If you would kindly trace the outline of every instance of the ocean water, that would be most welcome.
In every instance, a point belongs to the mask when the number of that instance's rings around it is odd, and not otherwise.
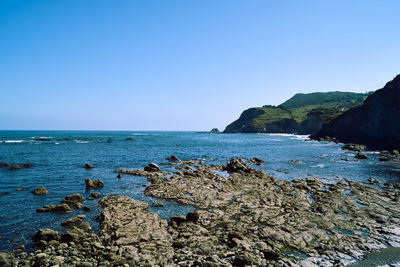
[[[91,192],[99,192],[103,196],[114,194],[126,195],[135,199],[149,201],[150,204],[159,200],[143,196],[145,186],[149,184],[144,177],[124,175],[122,179],[117,178],[116,169],[141,169],[150,162],[160,163],[167,162],[165,158],[173,154],[183,160],[192,159],[202,159],[211,164],[223,164],[233,157],[251,158],[258,157],[265,160],[265,164],[257,167],[280,179],[288,180],[310,177],[319,177],[324,181],[334,183],[341,179],[348,179],[364,182],[370,177],[385,182],[398,182],[400,178],[400,164],[392,162],[378,162],[379,154],[369,153],[369,159],[360,161],[344,161],[345,157],[354,160],[354,153],[341,150],[340,144],[305,141],[306,136],[251,134],[213,134],[190,132],[144,132],[122,131],[0,131],[0,161],[12,164],[33,163],[33,168],[12,171],[7,168],[0,168],[0,193],[9,193],[0,197],[0,251],[8,251],[18,247],[22,244],[29,249],[31,242],[31,235],[41,228],[51,227],[60,231],[66,231],[60,226],[61,222],[84,212],[80,210],[64,215],[36,213],[36,209],[48,204],[58,204],[67,195],[80,192],[87,199]],[[184,206],[171,202],[164,201],[165,207],[149,207],[165,219],[176,214],[185,214],[194,208],[190,206]],[[98,231],[98,223],[92,219],[101,212],[96,200],[87,200],[83,204],[92,208],[85,221],[89,222],[94,231]],[[86,192],[84,178],[104,180],[105,185],[103,189]],[[44,196],[37,196],[29,192],[40,186],[45,186],[50,192]],[[96,165],[94,169],[87,170],[82,167],[86,162]],[[28,191],[16,191],[17,188],[28,188]],[[172,170],[163,165],[158,165],[166,170]],[[130,136],[133,140],[127,141]]]

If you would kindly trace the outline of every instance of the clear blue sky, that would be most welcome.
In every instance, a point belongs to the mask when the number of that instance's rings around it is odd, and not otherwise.
[[[362,92],[378,89],[400,72],[400,1],[369,0],[319,1],[236,1],[232,0],[188,1],[143,1],[91,1],[69,0],[49,1],[0,0],[0,129],[115,129],[138,130],[208,130],[214,127],[223,128],[238,117],[245,108],[269,104],[279,104],[298,92],[330,91],[334,90]]]

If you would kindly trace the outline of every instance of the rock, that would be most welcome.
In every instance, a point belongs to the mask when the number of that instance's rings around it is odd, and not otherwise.
[[[121,179],[122,178],[122,174],[120,172],[117,176],[117,178]]]
[[[171,156],[166,158],[167,160],[172,161],[179,161],[179,158],[177,156],[173,155]]]
[[[104,185],[103,181],[96,179],[98,180],[91,180],[90,178],[86,178],[85,180],[86,186],[86,190],[88,190],[102,188],[104,187]]]
[[[30,163],[25,163],[27,164],[19,165],[9,165],[9,170],[17,170],[26,168],[30,168],[34,165]]]
[[[151,163],[147,165],[144,169],[144,171],[151,172],[157,172],[161,171],[157,164],[153,163]]]
[[[391,154],[396,156],[400,155],[399,150],[397,149],[395,149],[391,151]]]
[[[355,158],[360,159],[367,159],[368,157],[368,156],[360,152],[358,152],[355,156]]]
[[[0,252],[0,266],[5,267],[12,267],[16,266],[16,262],[14,256],[10,253],[8,253]]]
[[[379,161],[385,162],[391,160],[389,158],[385,157],[379,157]]]
[[[251,169],[244,161],[243,159],[239,158],[232,158],[227,164],[225,169],[229,172],[249,172]]]
[[[83,201],[85,200],[81,194],[71,194],[73,195],[66,196],[61,202],[61,203],[69,205],[71,207],[81,208],[82,204]]]
[[[134,139],[132,137],[128,137],[127,139],[126,137],[126,141],[132,141]]]
[[[68,213],[72,212],[72,210],[69,205],[68,205],[64,203],[60,205],[46,205],[41,208],[36,209],[36,211],[40,213],[41,212],[46,212],[60,214]]]
[[[264,162],[265,161],[259,158],[255,157],[247,160],[249,161],[247,162],[251,163],[255,163],[257,165],[262,165]]]
[[[93,200],[96,199],[100,198],[100,194],[95,192],[92,192],[89,199]]]
[[[3,167],[9,167],[9,164],[6,162],[0,162],[0,168]]]
[[[369,177],[367,183],[370,184],[380,184],[380,181],[372,178],[373,177]]]
[[[352,143],[347,143],[349,144],[344,144],[346,145],[342,147],[342,150],[347,150],[361,152],[359,151],[365,150],[367,149],[365,145],[356,144]]]
[[[84,231],[81,229],[75,227],[75,228],[66,232],[61,235],[61,242],[66,243],[68,243],[73,242],[78,243],[84,239],[85,237],[85,231]]]
[[[84,165],[85,170],[86,169],[90,169],[96,167],[94,165],[87,163]]]
[[[9,195],[11,193],[7,192],[0,192],[0,197],[5,195]]]
[[[155,207],[163,207],[164,205],[164,203],[160,202],[159,202],[152,203],[152,206]]]
[[[82,211],[89,212],[91,211],[91,208],[87,206],[84,206],[82,209],[84,210]]]
[[[42,240],[48,242],[52,240],[56,240],[59,241],[61,237],[61,234],[58,232],[51,229],[45,228],[47,229],[41,229],[35,234],[33,238],[35,242]]]
[[[179,225],[180,224],[186,221],[186,217],[182,215],[173,215],[175,216],[171,216],[170,219],[171,223],[174,222]]]
[[[78,215],[78,216],[65,221],[61,223],[62,226],[68,228],[76,227],[80,225],[86,217],[86,215]]]
[[[192,222],[196,223],[199,219],[199,217],[200,217],[198,212],[196,211],[191,211],[193,212],[189,212],[186,216],[186,221]]]
[[[48,190],[43,186],[40,187],[32,191],[33,194],[38,195],[46,195],[48,192]]]
[[[30,189],[26,188],[19,188],[15,189],[15,191],[27,191]]]

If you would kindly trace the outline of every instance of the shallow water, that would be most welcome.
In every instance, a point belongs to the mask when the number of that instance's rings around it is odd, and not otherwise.
[[[340,145],[329,143],[305,142],[305,136],[250,134],[210,134],[190,132],[144,132],[114,131],[0,131],[0,162],[7,162],[11,164],[33,163],[33,168],[11,171],[6,168],[0,168],[0,193],[7,192],[11,193],[0,197],[0,244],[0,251],[6,251],[17,247],[21,244],[30,245],[30,234],[35,233],[38,229],[51,226],[58,230],[62,230],[60,222],[84,212],[80,211],[65,215],[37,214],[35,210],[43,205],[58,204],[67,194],[80,193],[87,199],[91,192],[100,192],[102,196],[114,194],[127,195],[135,199],[152,202],[161,202],[143,195],[144,187],[149,184],[145,178],[126,175],[121,179],[117,179],[116,168],[141,169],[150,162],[160,163],[166,162],[165,158],[173,154],[182,159],[203,159],[210,163],[222,164],[234,157],[250,158],[259,157],[265,160],[265,165],[258,167],[281,179],[290,180],[297,178],[319,177],[325,181],[333,183],[345,178],[357,181],[365,181],[370,177],[383,181],[398,182],[400,175],[400,164],[391,162],[379,162],[377,154],[369,153],[370,158],[362,161],[343,161],[344,158],[354,159],[354,153],[341,150]],[[165,207],[149,207],[165,219],[175,214],[185,214],[194,208],[164,201]],[[86,219],[94,230],[98,230],[98,224],[92,220],[100,211],[96,201],[87,200],[84,204],[93,208]],[[85,177],[104,180],[105,185],[104,189],[85,192]],[[43,185],[50,191],[46,196],[35,196],[30,191]],[[96,168],[87,170],[82,167],[86,163],[94,164]],[[28,188],[28,191],[14,191],[18,188]],[[127,137],[132,137],[133,141],[126,141]],[[165,170],[169,170],[166,166],[160,165]],[[34,141],[46,139],[51,141]]]

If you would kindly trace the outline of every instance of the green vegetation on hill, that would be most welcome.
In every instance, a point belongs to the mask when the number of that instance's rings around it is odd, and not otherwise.
[[[242,113],[239,119],[227,126],[224,132],[229,133],[239,132],[252,133],[268,132],[275,133],[290,133],[311,134],[319,130],[323,124],[331,120],[350,108],[362,104],[365,99],[370,93],[332,92],[323,93],[297,94],[279,106],[271,106],[267,105],[262,107],[248,109]]]

